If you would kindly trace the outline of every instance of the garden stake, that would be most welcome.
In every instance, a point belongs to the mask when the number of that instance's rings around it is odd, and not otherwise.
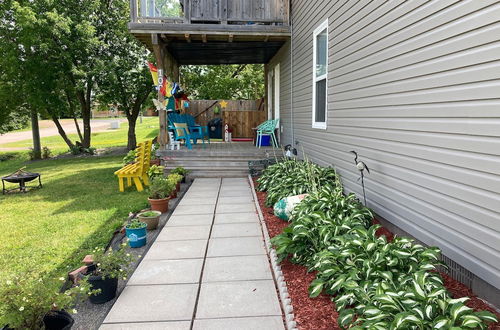
[[[366,169],[369,175],[370,173],[370,171],[366,164],[362,161],[358,161],[358,155],[356,151],[349,151],[355,155],[354,162],[356,166],[356,167],[359,171],[361,176],[361,182],[364,200],[364,204],[366,207],[366,196],[364,182],[364,170]]]

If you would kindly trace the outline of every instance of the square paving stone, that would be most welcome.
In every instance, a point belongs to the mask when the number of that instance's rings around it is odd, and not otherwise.
[[[204,191],[190,190],[184,195],[183,199],[186,198],[215,198],[218,196],[219,192],[217,191]]]
[[[241,330],[283,330],[285,329],[282,318],[281,316],[271,316],[267,317],[257,317],[237,318],[215,319],[198,319],[194,321],[193,330],[232,330],[236,329]]]
[[[134,272],[127,285],[143,285],[164,284],[199,283],[203,261],[202,257],[201,259],[163,260],[143,260]]]
[[[162,259],[175,259],[198,258],[204,258],[207,242],[206,240],[187,240],[185,241],[167,241],[161,242],[159,241],[154,243],[146,254],[143,260]]]
[[[241,183],[247,183],[248,185],[248,179],[246,178],[223,178],[222,181],[223,184]]]
[[[244,196],[240,197],[220,197],[218,200],[218,205],[225,204],[237,204],[254,203],[254,201],[252,197],[247,196]]]
[[[221,178],[196,178],[195,180],[194,178],[193,184],[195,183],[212,184],[220,184],[221,180]]]
[[[215,205],[213,204],[206,204],[202,205],[178,205],[175,209],[173,215],[178,215],[197,214],[212,214],[214,213]]]
[[[218,224],[213,226],[212,235],[210,236],[214,238],[225,237],[239,237],[258,236],[262,236],[261,228],[259,223],[239,223],[235,224]]]
[[[214,224],[233,223],[246,223],[250,222],[257,223],[260,221],[256,212],[248,212],[246,213],[226,213],[216,214],[215,217]]]
[[[268,258],[264,255],[260,255],[258,256],[248,256],[226,257],[207,258],[206,261],[203,274],[203,282],[239,281],[240,280],[263,280],[267,279],[272,280],[272,276]]]
[[[208,257],[229,256],[259,255],[265,254],[265,251],[263,239],[260,237],[241,237],[236,238],[218,238],[210,239],[209,246],[207,254]]]
[[[242,212],[240,213],[249,212],[254,212],[256,211],[254,203],[245,203],[241,204],[225,204],[217,205],[216,212],[217,213],[233,213]]]
[[[178,205],[197,205],[212,204],[216,204],[217,202],[217,197],[215,194],[214,196],[208,197],[186,197],[182,198]]]
[[[208,239],[210,231],[210,224],[205,226],[182,226],[168,227],[164,227],[161,232],[157,237],[156,241],[166,241],[189,240]]]
[[[172,321],[170,322],[152,322],[130,323],[123,323],[107,324],[103,324],[98,330],[189,330],[191,325],[191,321]]]
[[[136,322],[166,321],[171,320],[179,321],[184,320],[191,320],[194,309],[198,284],[180,284],[178,285],[129,286],[125,287],[105,319],[103,323]]]
[[[219,193],[219,197],[249,197],[253,198],[253,195],[251,190],[249,189],[240,189],[236,190],[226,190],[222,191]]]
[[[264,280],[262,281],[247,281],[225,282],[202,283],[196,315],[196,319],[211,318],[244,317],[255,316],[281,316],[281,311],[273,280]]]
[[[213,214],[200,214],[198,215],[175,215],[171,216],[166,224],[167,227],[174,226],[194,226],[207,225],[211,225],[213,221]]]

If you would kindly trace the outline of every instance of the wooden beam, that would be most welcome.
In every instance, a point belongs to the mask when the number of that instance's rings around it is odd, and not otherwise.
[[[153,50],[157,64],[158,69],[164,70],[164,46],[162,45],[161,38],[156,34],[151,34],[151,41],[153,46]],[[160,126],[159,133],[159,142],[162,147],[166,147],[168,143],[168,137],[166,123],[167,118],[166,117],[166,110],[159,110],[159,122]],[[164,103],[164,97],[158,88],[157,98],[160,104]]]
[[[207,43],[207,35],[206,34],[202,34],[202,39],[203,43]]]
[[[233,34],[229,34],[228,38],[228,42],[231,42],[229,43],[233,42],[233,39],[234,35]]]
[[[187,34],[184,34],[184,36],[187,42],[190,43],[191,42],[191,38],[189,33],[185,33]]]

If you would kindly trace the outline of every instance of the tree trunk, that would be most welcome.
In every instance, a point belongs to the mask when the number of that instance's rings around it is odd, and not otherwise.
[[[74,144],[72,142],[68,137],[64,129],[60,123],[58,118],[56,116],[52,115],[51,116],[51,117],[57,128],[60,135],[63,139],[70,149],[74,148]]]
[[[66,95],[70,111],[74,121],[75,125],[80,141],[81,142],[83,141],[83,137],[81,131],[80,126],[77,120],[75,109],[73,101],[72,101],[69,93],[68,90],[65,90]]]
[[[83,133],[82,148],[90,148],[91,144],[91,127],[90,123],[91,115],[91,100],[92,82],[92,78],[87,79],[87,86],[85,92],[81,90],[77,91],[77,96],[79,100],[81,108],[83,124]]]
[[[33,145],[34,159],[41,159],[41,145],[39,129],[38,120],[38,112],[32,109],[31,114],[31,121],[32,131]]]
[[[134,121],[130,118],[128,118],[127,117],[129,126],[128,131],[128,136],[127,149],[130,150],[134,150],[136,147],[137,142],[136,137],[135,131],[137,116]]]

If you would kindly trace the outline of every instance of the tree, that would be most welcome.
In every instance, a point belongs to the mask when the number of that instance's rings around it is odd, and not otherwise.
[[[105,72],[100,77],[98,81],[99,93],[98,100],[104,104],[116,104],[119,110],[124,112],[127,118],[129,126],[127,148],[131,150],[135,149],[137,141],[135,133],[136,121],[144,103],[145,103],[153,89],[153,85],[149,71],[146,62],[148,59],[148,51],[127,31],[128,13],[128,8],[122,8],[122,14],[116,16],[117,22],[120,26],[115,29],[115,33],[110,36],[109,49],[110,58],[108,59]]]
[[[257,99],[264,96],[264,73],[263,65],[215,65],[185,66],[181,67],[181,81],[183,86],[192,98],[217,100],[222,99]]]

